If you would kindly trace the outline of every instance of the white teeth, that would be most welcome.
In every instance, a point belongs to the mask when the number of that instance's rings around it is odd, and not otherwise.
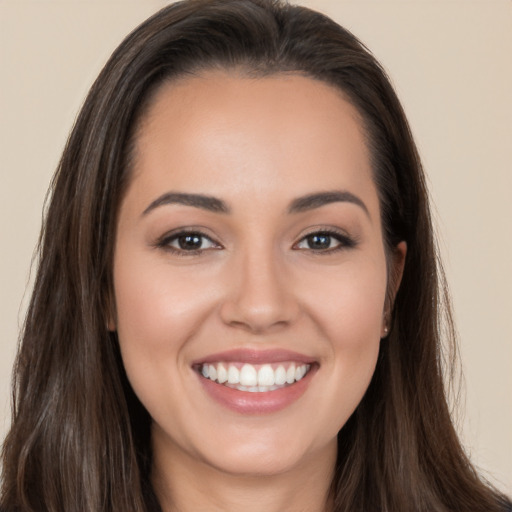
[[[293,363],[288,369],[286,375],[286,382],[289,384],[293,383],[295,380],[295,366]]]
[[[228,379],[228,372],[222,363],[220,363],[217,368],[217,381],[220,383],[225,383]]]
[[[275,384],[278,385],[284,385],[286,382],[286,371],[283,366],[280,365],[276,370],[275,373]]]
[[[241,385],[250,387],[255,386],[258,384],[257,372],[253,365],[246,364],[245,363],[240,372],[240,383]]]
[[[270,386],[274,385],[275,381],[275,377],[274,372],[271,366],[267,364],[263,366],[259,369],[257,377],[259,386]]]
[[[216,380],[217,378],[217,370],[214,365],[209,365],[208,372],[208,376],[210,380]]]
[[[212,364],[203,364],[200,370],[202,376],[208,379],[242,391],[255,392],[264,392],[273,391],[294,383],[301,380],[306,374],[310,368],[309,364],[296,365],[295,363],[285,363],[273,368],[271,364],[257,365],[245,364],[239,369],[240,363],[234,364],[220,362]]]
[[[228,383],[231,384],[239,384],[240,380],[240,373],[237,367],[233,365],[230,365],[228,371]]]

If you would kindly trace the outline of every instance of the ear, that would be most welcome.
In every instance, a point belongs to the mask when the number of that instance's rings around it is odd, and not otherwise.
[[[395,299],[401,283],[406,259],[407,249],[407,243],[403,240],[393,249],[389,255],[388,266],[388,280],[385,305],[384,309],[381,333],[381,337],[385,338],[388,334],[391,327],[392,315]]]

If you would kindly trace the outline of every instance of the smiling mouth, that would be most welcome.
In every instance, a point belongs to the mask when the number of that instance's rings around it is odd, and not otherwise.
[[[242,391],[258,393],[262,393],[279,390],[290,386],[304,378],[311,369],[311,364],[298,363],[289,361],[269,364],[253,364],[238,362],[215,362],[196,365],[195,369],[203,377],[223,386]]]

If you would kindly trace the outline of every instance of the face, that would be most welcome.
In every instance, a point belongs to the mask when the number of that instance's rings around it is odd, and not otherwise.
[[[306,77],[286,75],[255,79],[213,72],[162,86],[139,127],[132,180],[120,208],[114,259],[115,314],[109,327],[118,331],[122,357],[130,383],[152,418],[155,453],[233,473],[272,474],[288,471],[336,454],[336,435],[359,403],[372,378],[384,329],[387,268],[377,193],[357,112],[334,88]],[[400,246],[396,255],[389,258],[392,265],[401,266],[404,249]]]

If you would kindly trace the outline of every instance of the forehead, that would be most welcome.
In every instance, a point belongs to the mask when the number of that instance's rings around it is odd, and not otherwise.
[[[260,78],[250,78],[232,73],[216,71],[167,83],[157,91],[139,125],[136,136],[133,181],[148,190],[156,187],[211,194],[215,192],[230,194],[249,190],[258,195],[300,196],[313,191],[337,188],[374,188],[365,136],[358,112],[343,96],[339,90],[323,82],[295,74],[281,74]]]

